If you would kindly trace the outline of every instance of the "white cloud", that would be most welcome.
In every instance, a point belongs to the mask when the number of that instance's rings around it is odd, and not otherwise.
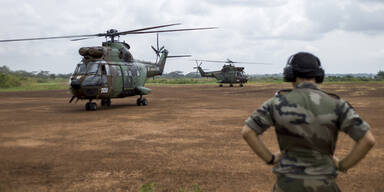
[[[265,1],[259,0],[209,0],[191,1],[169,0],[150,1],[142,0],[80,1],[70,0],[66,1],[36,0],[32,1],[22,0],[18,1],[2,0],[0,4],[0,21],[4,27],[0,28],[0,39],[100,33],[112,28],[127,30],[155,25],[181,22],[183,27],[219,26],[219,30],[160,34],[160,40],[172,54],[192,54],[198,58],[222,60],[228,58],[241,61],[269,62],[275,64],[270,66],[246,66],[246,73],[280,73],[288,56],[298,51],[309,51],[319,55],[326,65],[325,69],[330,72],[361,72],[361,65],[364,64],[364,71],[375,73],[382,65],[383,58],[382,47],[384,40],[384,2],[377,0],[364,1],[352,0],[342,0],[338,1],[280,0]],[[81,58],[77,53],[79,47],[100,45],[104,38],[96,38],[90,40],[75,42],[64,40],[40,41],[5,43],[0,43],[0,65],[8,65],[11,69],[48,70],[57,73],[70,73]],[[151,60],[156,59],[149,45],[155,44],[155,34],[150,35],[136,35],[120,37],[130,44],[135,58]],[[181,59],[168,61],[166,72],[177,70],[188,72],[193,70],[194,62]],[[207,68],[218,69],[222,65],[218,64]]]

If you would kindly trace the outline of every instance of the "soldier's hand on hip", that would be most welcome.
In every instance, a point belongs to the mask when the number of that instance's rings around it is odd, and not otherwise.
[[[340,162],[339,158],[334,155],[332,156],[331,157],[331,158],[333,161],[336,168],[337,169],[339,169],[339,160]]]
[[[278,151],[274,153],[275,159],[273,164],[276,164],[278,161],[279,163],[279,161],[282,157],[284,153],[284,150],[283,152],[279,150],[280,151]]]

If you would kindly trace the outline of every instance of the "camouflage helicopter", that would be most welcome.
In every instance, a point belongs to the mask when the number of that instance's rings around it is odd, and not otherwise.
[[[36,38],[16,39],[0,40],[0,42],[23,41],[70,38],[74,41],[84,40],[93,37],[105,37],[106,41],[102,43],[102,46],[90,47],[83,47],[79,49],[79,54],[83,57],[79,64],[77,64],[76,68],[70,79],[70,89],[73,95],[69,102],[70,103],[76,98],[76,104],[79,99],[88,101],[85,105],[85,110],[97,110],[97,104],[92,100],[101,100],[101,106],[111,106],[111,98],[121,98],[138,95],[139,97],[136,102],[138,106],[142,105],[144,106],[148,104],[148,100],[142,96],[151,93],[151,89],[144,87],[147,78],[162,75],[167,58],[178,57],[185,57],[191,55],[185,55],[169,56],[167,51],[163,46],[159,49],[158,37],[158,33],[167,32],[187,31],[198,30],[213,29],[216,27],[194,28],[189,28],[162,30],[152,30],[154,29],[178,25],[181,23],[172,24],[149,27],[138,29],[120,32],[114,29],[110,29],[106,33],[102,33],[85,35],[76,35]],[[147,33],[157,33],[157,47],[151,46],[157,55],[155,63],[151,62],[134,59],[129,50],[130,48],[129,44],[119,41],[119,37],[123,35],[136,34],[145,34]]]
[[[240,87],[243,87],[243,84],[247,83],[248,79],[248,77],[244,72],[244,67],[238,67],[234,66],[235,63],[244,64],[268,64],[266,63],[244,62],[238,62],[228,59],[225,61],[207,60],[195,60],[197,66],[193,69],[197,69],[202,77],[211,77],[216,78],[217,82],[221,88],[224,84],[229,84],[231,88],[232,86],[233,88],[233,84],[240,84]],[[212,71],[208,72],[204,71],[201,67],[203,61],[205,62],[224,63],[225,63],[220,71]]]

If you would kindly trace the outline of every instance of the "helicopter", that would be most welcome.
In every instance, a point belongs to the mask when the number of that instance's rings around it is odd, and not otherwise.
[[[73,41],[85,40],[94,37],[105,37],[106,41],[100,46],[90,47],[83,47],[78,50],[83,59],[77,64],[74,72],[70,78],[70,88],[72,95],[69,104],[76,98],[76,104],[78,100],[88,100],[84,107],[88,111],[92,111],[97,110],[97,103],[92,100],[101,100],[101,106],[106,107],[111,106],[111,98],[122,98],[132,96],[139,96],[135,103],[139,106],[144,106],[148,105],[148,100],[142,96],[147,95],[153,90],[143,86],[148,78],[162,75],[167,58],[180,57],[188,57],[191,55],[178,55],[172,56],[168,55],[168,50],[163,47],[159,48],[158,34],[165,32],[187,31],[213,29],[217,27],[189,28],[161,30],[153,30],[155,29],[177,25],[181,23],[169,24],[143,28],[120,32],[115,29],[108,30],[104,33],[81,35],[75,35],[35,38],[15,39],[0,40],[0,43],[5,42],[22,41],[43,40],[69,38]],[[129,50],[131,46],[125,42],[118,41],[120,36],[134,34],[146,34],[149,33],[157,33],[157,47],[151,46],[156,55],[156,62],[151,62],[134,59]]]
[[[238,67],[234,66],[235,63],[246,64],[268,64],[266,63],[244,62],[238,62],[227,59],[226,61],[208,60],[195,60],[197,66],[193,69],[197,69],[201,76],[204,77],[211,77],[216,78],[218,84],[219,83],[219,87],[223,87],[223,84],[229,84],[230,87],[233,87],[233,84],[239,84],[240,88],[241,87],[245,86],[243,84],[247,83],[248,79],[248,77],[244,72],[244,67]],[[212,71],[208,72],[204,71],[205,70],[201,68],[202,62],[204,62],[225,63],[220,71]]]

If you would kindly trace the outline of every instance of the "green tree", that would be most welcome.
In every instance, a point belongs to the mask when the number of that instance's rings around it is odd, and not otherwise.
[[[384,71],[379,71],[375,77],[376,79],[383,80],[384,78]]]
[[[9,73],[10,71],[10,69],[8,67],[4,65],[5,66],[1,66],[0,69],[0,73]]]
[[[15,75],[3,73],[4,72],[0,72],[0,86],[1,88],[5,88],[16,87],[21,85],[21,81],[19,77]]]

